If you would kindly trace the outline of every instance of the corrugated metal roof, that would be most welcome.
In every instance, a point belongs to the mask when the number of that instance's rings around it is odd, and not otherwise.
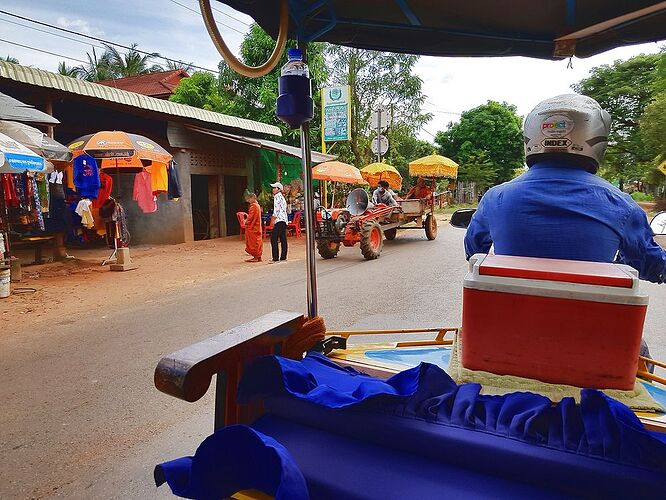
[[[193,107],[182,104],[150,97],[69,77],[35,68],[27,67],[0,60],[0,77],[27,84],[59,90],[66,92],[156,112],[244,130],[267,134],[281,136],[280,129],[276,126]]]
[[[300,148],[274,142],[269,140],[245,137],[215,130],[211,130],[191,125],[185,125],[185,128],[196,132],[213,136],[241,143],[255,147],[269,150],[299,158],[303,156]],[[316,164],[336,159],[337,155],[324,154],[316,151],[311,151],[311,163]]]

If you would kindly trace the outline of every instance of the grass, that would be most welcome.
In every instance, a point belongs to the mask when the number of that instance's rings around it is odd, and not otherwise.
[[[439,209],[441,208],[435,208],[435,213],[440,214],[451,214],[457,210],[459,209],[470,208],[477,208],[478,204],[474,203],[476,204],[468,204],[452,205]]]

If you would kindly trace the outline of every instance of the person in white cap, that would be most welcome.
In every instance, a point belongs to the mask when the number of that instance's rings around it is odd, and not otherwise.
[[[271,235],[272,257],[272,262],[285,261],[287,257],[288,246],[286,233],[288,220],[287,213],[287,203],[283,193],[284,188],[281,182],[276,182],[271,184],[274,203],[273,213],[274,221],[273,229]],[[278,246],[278,240],[280,243],[280,252]]]

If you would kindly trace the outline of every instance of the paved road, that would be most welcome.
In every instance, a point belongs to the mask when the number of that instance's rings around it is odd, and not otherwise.
[[[157,393],[152,384],[153,369],[162,355],[278,308],[301,311],[305,309],[305,274],[302,262],[287,262],[227,278],[119,311],[105,311],[74,322],[64,319],[45,331],[27,331],[0,338],[2,413],[0,417],[0,498],[59,496],[70,498],[168,498],[165,486],[156,491],[152,483],[152,468],[157,462],[193,452],[196,444],[212,430],[212,401],[210,395],[193,405]],[[330,329],[459,325],[461,310],[461,280],[466,268],[461,248],[463,232],[449,227],[442,227],[437,241],[427,242],[420,232],[408,232],[387,244],[379,261],[363,262],[357,249],[343,249],[339,257],[328,262],[318,259],[320,310]],[[666,324],[666,287],[647,286],[653,296],[646,334],[656,353],[666,359],[666,337],[658,326]]]

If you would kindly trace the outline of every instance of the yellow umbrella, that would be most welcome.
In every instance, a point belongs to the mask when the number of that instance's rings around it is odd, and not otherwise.
[[[370,185],[372,187],[376,187],[381,180],[387,181],[389,183],[389,187],[393,189],[400,189],[402,184],[402,176],[395,167],[385,163],[373,163],[360,170],[363,177]]]
[[[441,177],[446,177],[457,178],[458,164],[449,158],[437,154],[433,154],[428,156],[418,159],[409,163],[409,172],[410,176]]]

